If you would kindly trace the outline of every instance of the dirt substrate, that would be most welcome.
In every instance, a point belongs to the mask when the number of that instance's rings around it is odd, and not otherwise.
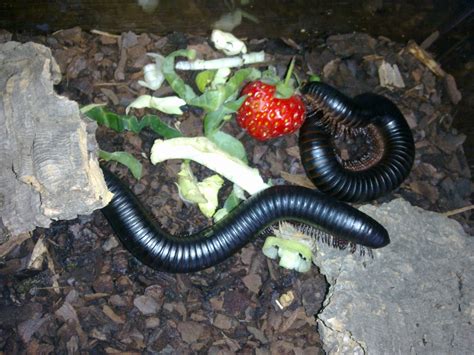
[[[314,317],[321,308],[328,284],[315,268],[306,274],[299,274],[280,268],[261,254],[261,238],[220,265],[195,274],[175,275],[154,271],[140,264],[120,246],[100,212],[71,221],[55,223],[50,229],[37,229],[32,237],[0,261],[0,348],[5,354],[24,353],[79,353],[148,352],[179,353],[202,352],[213,354],[235,353],[276,354],[315,354],[323,352]],[[284,71],[291,57],[295,55],[300,78],[312,71],[351,96],[369,91],[385,95],[398,104],[413,130],[417,149],[414,169],[402,186],[393,193],[374,202],[376,205],[400,195],[413,204],[429,210],[444,212],[470,205],[471,177],[462,148],[464,136],[451,128],[453,108],[445,83],[400,45],[385,38],[374,39],[364,34],[351,34],[327,38],[314,38],[311,43],[296,43],[290,40],[272,39],[247,39],[250,50],[266,50],[280,73]],[[83,105],[95,102],[106,102],[111,110],[121,113],[135,97],[150,92],[136,84],[142,77],[141,69],[149,61],[146,52],[169,53],[176,49],[192,45],[204,59],[219,56],[209,45],[208,39],[175,33],[162,37],[150,34],[113,36],[87,33],[75,28],[44,37],[32,37],[2,32],[0,40],[35,41],[51,47],[65,77],[56,90]],[[101,148],[108,151],[127,150],[144,164],[144,176],[138,183],[125,168],[111,163],[111,168],[132,186],[134,191],[170,233],[188,233],[201,229],[209,223],[195,208],[180,201],[174,182],[181,162],[172,161],[153,167],[146,157],[156,136],[152,131],[119,134],[100,127],[97,136]],[[308,184],[299,160],[296,134],[261,144],[252,140],[232,122],[225,129],[240,139],[247,149],[250,163],[258,168],[265,180],[271,179],[275,184],[294,183]],[[391,90],[380,86],[378,68],[382,59],[399,67],[406,87]],[[187,136],[202,135],[202,112],[191,108],[179,120],[179,128]],[[37,269],[25,267],[37,242],[44,244],[49,253]],[[472,236],[472,218],[469,211],[453,215]],[[200,178],[210,173],[206,169],[193,164],[196,173]],[[171,90],[164,86],[155,95],[169,94]],[[163,119],[174,125],[177,119],[163,115]],[[231,189],[227,184],[221,198]]]

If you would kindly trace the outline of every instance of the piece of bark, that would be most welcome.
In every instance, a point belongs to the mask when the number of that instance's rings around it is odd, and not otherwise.
[[[61,77],[59,68],[47,47],[33,43],[8,42],[0,45],[0,220],[12,236],[33,230],[37,226],[48,227],[52,220],[71,219],[80,214],[87,214],[106,205],[112,196],[106,187],[96,155],[97,145],[95,138],[96,123],[81,117],[77,103],[54,93],[53,84],[59,83]]]

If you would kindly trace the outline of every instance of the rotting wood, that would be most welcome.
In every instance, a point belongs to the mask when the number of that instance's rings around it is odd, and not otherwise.
[[[9,234],[14,236],[31,231],[37,226],[48,227],[52,220],[72,219],[81,214],[87,214],[106,205],[111,198],[111,194],[107,189],[96,156],[97,144],[95,138],[96,124],[81,117],[77,103],[55,93],[53,85],[59,83],[61,76],[59,68],[51,54],[51,50],[39,44],[8,42],[0,45],[0,219]]]

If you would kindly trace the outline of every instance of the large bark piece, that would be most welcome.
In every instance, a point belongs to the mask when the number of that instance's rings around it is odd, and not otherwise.
[[[78,214],[87,214],[106,205],[112,196],[106,187],[96,156],[97,144],[94,136],[96,128],[95,123],[81,117],[77,103],[55,93],[53,85],[58,83],[61,77],[59,68],[47,47],[33,43],[8,42],[0,45],[0,225],[4,225],[11,235],[16,235],[33,230],[37,226],[48,227],[52,220],[76,218]]]

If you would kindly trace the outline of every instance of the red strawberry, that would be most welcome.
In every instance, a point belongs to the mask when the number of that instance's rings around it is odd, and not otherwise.
[[[293,95],[288,98],[279,98],[275,96],[276,90],[276,86],[264,83],[260,81],[256,81],[248,84],[242,91],[242,95],[248,95],[237,113],[237,121],[242,128],[246,130],[248,134],[257,139],[262,141],[278,137],[283,135],[292,133],[299,129],[303,123],[305,118],[305,107],[301,98],[297,95]]]

